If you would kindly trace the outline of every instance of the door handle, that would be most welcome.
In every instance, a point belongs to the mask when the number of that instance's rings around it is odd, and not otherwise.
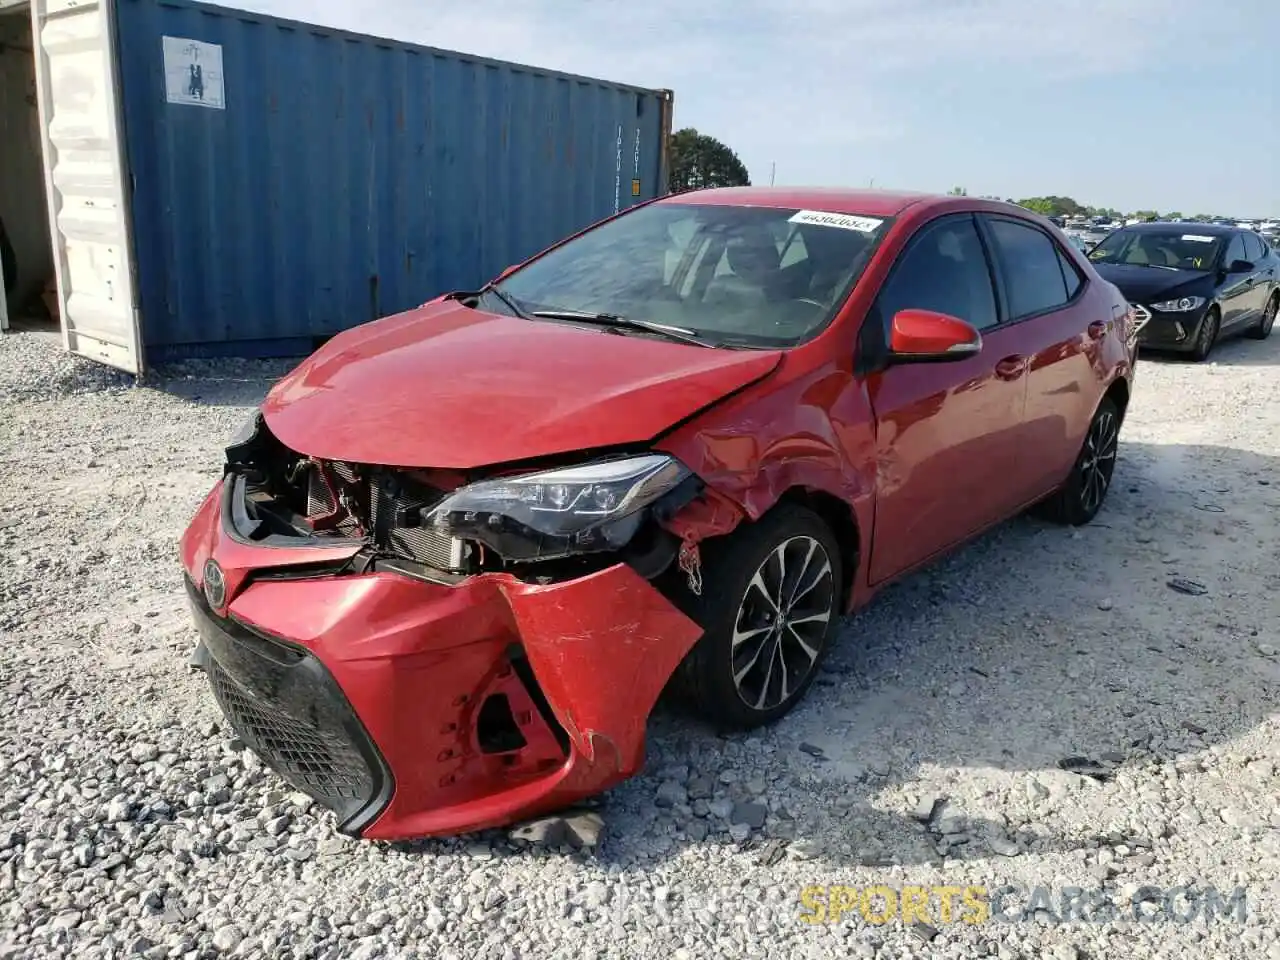
[[[1026,361],[1023,356],[1011,356],[1003,359],[995,365],[996,376],[1004,380],[1014,380],[1018,378],[1024,369]]]
[[[1089,337],[1094,340],[1101,340],[1107,331],[1107,325],[1101,321],[1096,321],[1089,324],[1087,328],[1087,332]]]

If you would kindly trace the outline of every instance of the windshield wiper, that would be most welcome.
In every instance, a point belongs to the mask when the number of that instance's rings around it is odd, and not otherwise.
[[[1173,271],[1178,272],[1179,268],[1167,265],[1150,263],[1131,263],[1125,265],[1134,265],[1144,267]]]
[[[704,347],[716,346],[702,338],[693,330],[686,328],[626,317],[616,314],[569,310],[539,310],[532,313],[533,317],[546,319],[585,322],[615,328],[626,328],[640,330],[660,335],[676,341]]]
[[[501,291],[493,282],[481,289],[480,293],[491,293],[495,296],[506,306],[510,309],[517,318],[524,319],[529,319],[528,315],[517,305],[513,298]]]

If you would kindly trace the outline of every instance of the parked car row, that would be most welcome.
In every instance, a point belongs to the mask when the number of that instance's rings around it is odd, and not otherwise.
[[[339,334],[283,379],[227,448],[223,472],[182,538],[181,559],[201,641],[194,656],[233,730],[285,779],[335,812],[341,831],[378,840],[445,834],[507,824],[600,792],[640,769],[648,713],[667,686],[717,726],[748,728],[780,719],[804,697],[835,637],[839,618],[897,579],[1025,509],[1066,524],[1089,523],[1107,497],[1135,378],[1138,342],[1184,344],[1199,354],[1235,328],[1269,334],[1276,310],[1276,256],[1247,230],[1165,225],[1123,227],[1086,254],[1043,218],[1009,203],[873,191],[742,188],[700,191],[642,204],[568,239],[484,285]]]
[[[1142,315],[1143,325],[1138,338],[1142,346],[1189,353],[1195,360],[1205,360],[1220,340],[1240,333],[1258,340],[1270,337],[1280,305],[1280,255],[1261,235],[1240,227],[1156,222],[1129,226],[1110,234],[1087,253],[1100,275],[1116,285]]]

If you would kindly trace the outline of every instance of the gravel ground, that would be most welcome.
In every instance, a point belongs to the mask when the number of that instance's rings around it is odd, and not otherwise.
[[[0,336],[0,676],[6,708],[0,755],[0,957],[72,956],[373,958],[1048,957],[1280,958],[1280,777],[1278,550],[1280,527],[1280,340],[1226,344],[1210,365],[1144,359],[1111,499],[1096,523],[1075,532],[1020,518],[889,592],[853,620],[808,702],[778,726],[752,737],[720,738],[663,707],[653,719],[648,771],[603,799],[601,843],[588,851],[494,834],[397,847],[351,842],[227,737],[202,680],[185,669],[193,638],[181,594],[175,541],[218,471],[221,444],[284,368],[262,363],[185,364],[143,385],[65,356],[49,337]],[[801,922],[803,886],[1003,887],[1017,887],[990,923],[948,922],[935,898],[916,922],[871,923],[856,908],[836,923]],[[1246,915],[1176,922],[1156,903],[1136,922],[1127,902],[1140,887],[1246,890]],[[1063,916],[1060,900],[1070,887],[1107,891],[1119,915]],[[1194,903],[1171,899],[1172,914],[1196,914]]]

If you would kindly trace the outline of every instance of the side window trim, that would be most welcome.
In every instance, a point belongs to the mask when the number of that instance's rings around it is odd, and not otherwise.
[[[1055,242],[1054,245],[1058,252],[1059,265],[1063,273],[1064,284],[1070,289],[1067,270],[1070,270],[1077,280],[1077,286],[1074,293],[1069,296],[1064,308],[1072,306],[1082,296],[1089,281],[1087,276],[1080,269],[1068,252],[1059,244]]]
[[[989,245],[988,256],[997,264],[1001,281],[998,288],[1002,302],[1007,302],[1007,279],[1004,273],[1005,267],[990,227],[990,221],[1004,221],[1036,231],[1047,239],[1057,253],[1060,273],[1064,268],[1062,260],[1064,256],[1069,256],[1055,238],[1036,223],[1006,214],[985,212],[977,215],[980,225],[980,230]],[[1013,325],[1040,318],[1072,307],[1084,296],[1091,282],[1087,274],[1080,272],[1081,282],[1075,293],[1062,304],[1002,322]],[[1064,291],[1069,287],[1063,274]]]
[[[994,235],[991,230],[987,213],[974,213],[973,218],[987,258],[988,271],[996,298],[998,317],[997,330],[1012,324],[1010,303],[1007,290],[1004,266],[998,253]]]

